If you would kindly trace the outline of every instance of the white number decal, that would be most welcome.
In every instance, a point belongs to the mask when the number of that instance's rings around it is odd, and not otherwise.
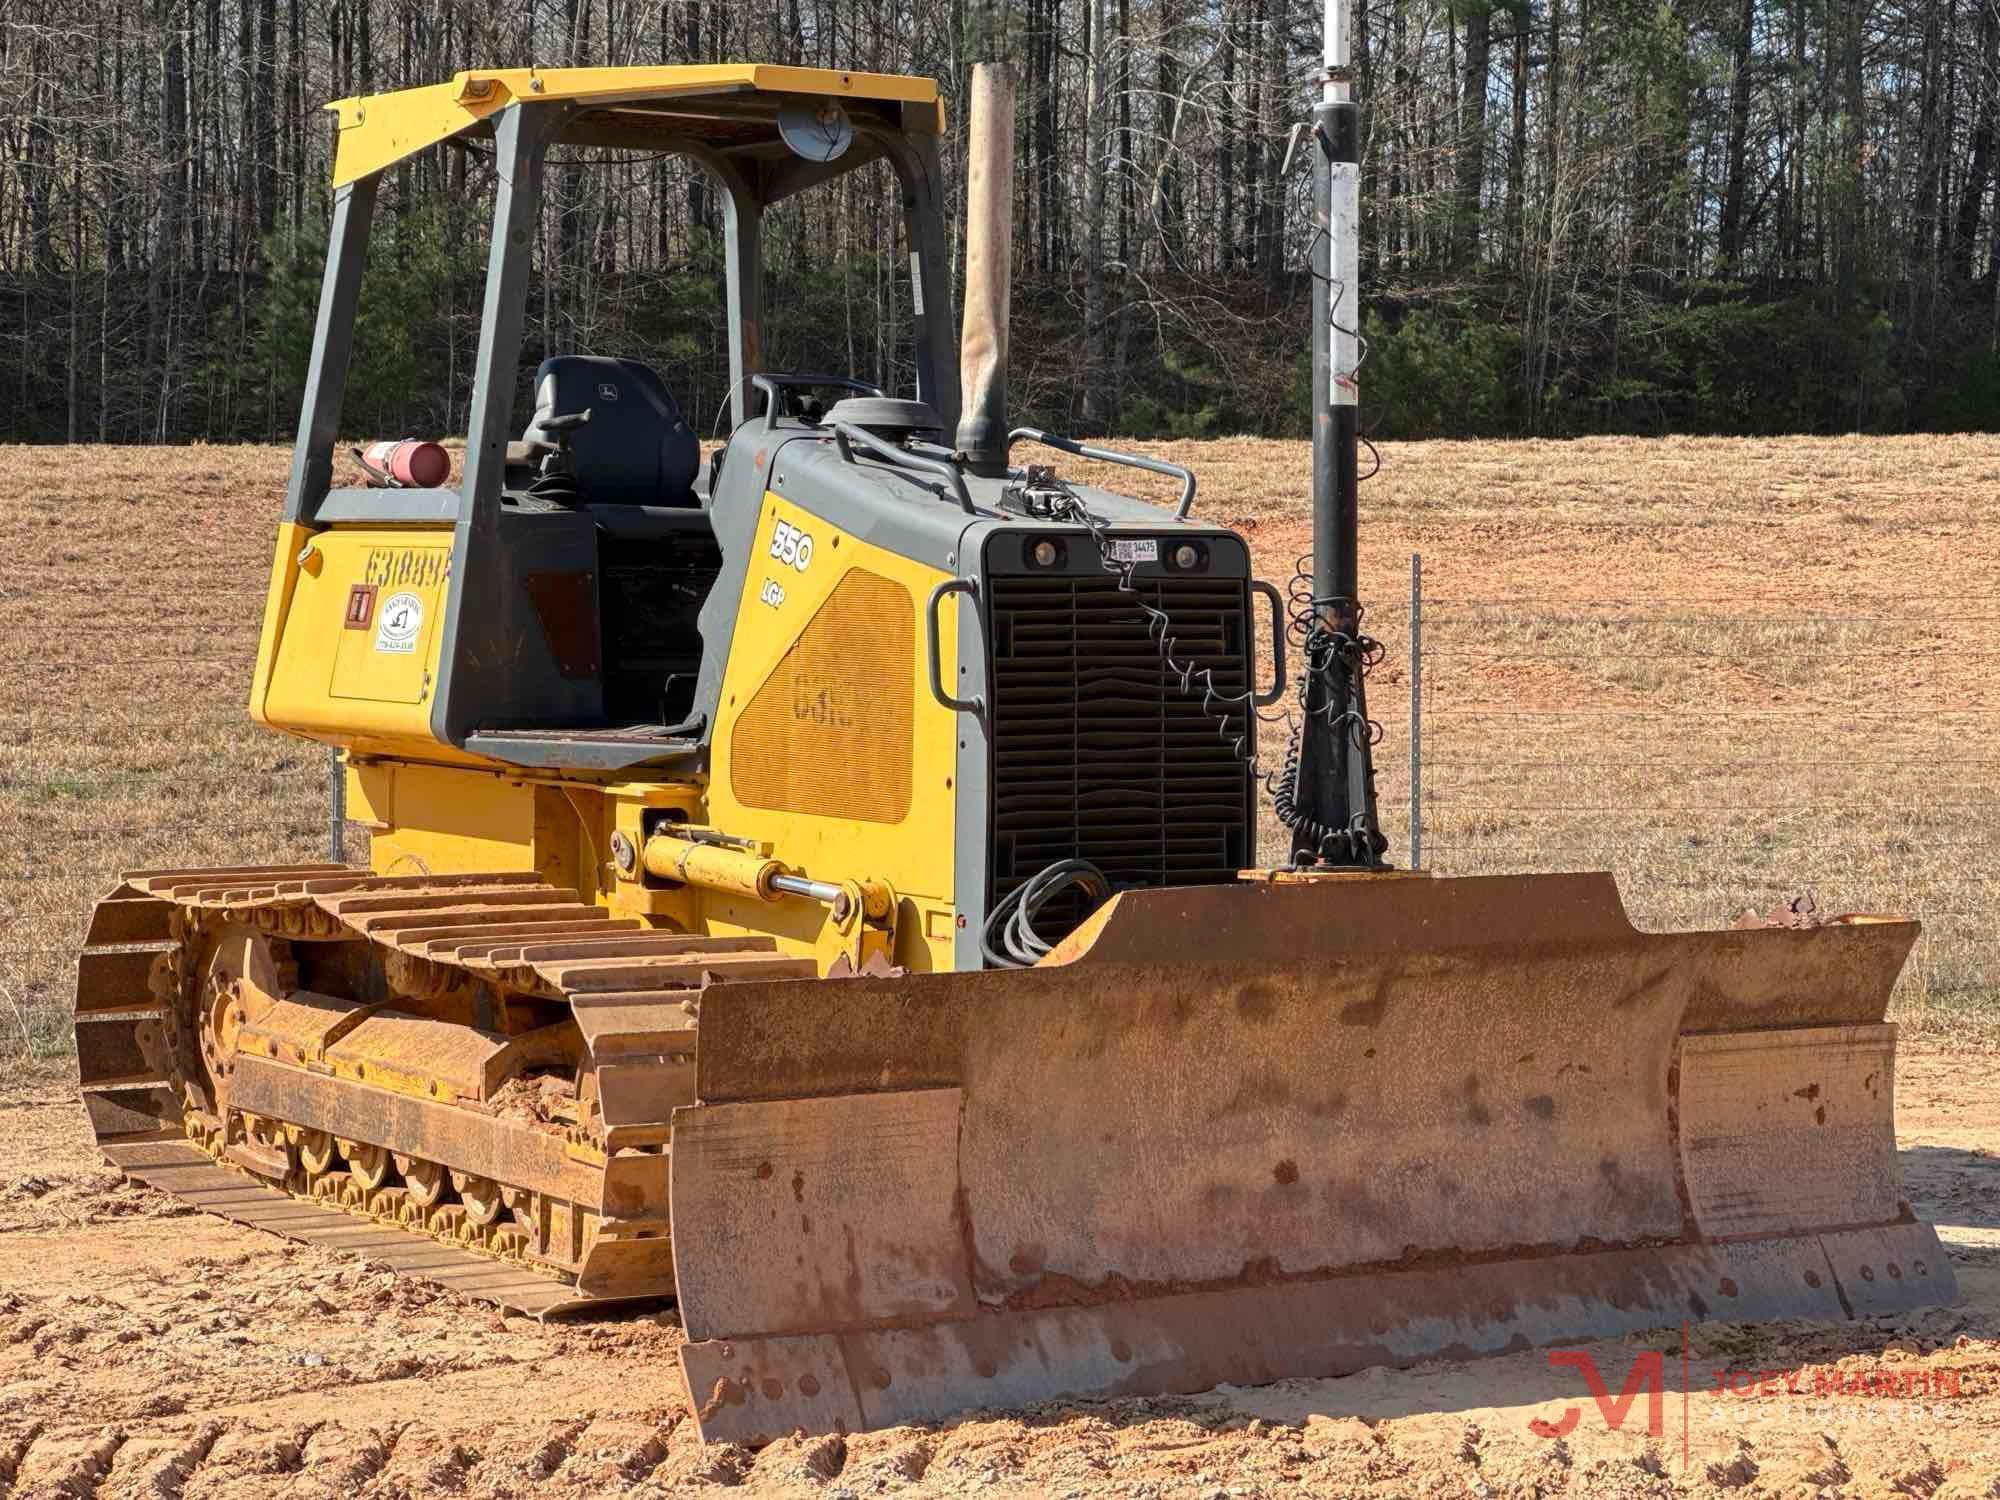
[[[774,608],[781,607],[785,599],[785,590],[774,580],[767,578],[763,583],[759,596],[760,602]]]
[[[788,522],[780,521],[775,526],[769,552],[771,557],[802,572],[808,568],[813,554],[813,537]]]

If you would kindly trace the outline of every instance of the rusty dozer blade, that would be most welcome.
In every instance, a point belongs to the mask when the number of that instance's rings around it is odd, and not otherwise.
[[[1953,1274],[1935,1236],[1903,1199],[1892,1131],[1894,1028],[1882,1022],[1891,987],[1918,929],[1910,921],[1849,919],[1818,927],[1650,935],[1633,930],[1607,874],[1453,879],[1390,877],[1124,893],[1040,968],[798,985],[741,984],[711,995],[701,1016],[697,1098],[675,1114],[670,1186],[686,1377],[704,1438],[758,1441],[796,1431],[856,1430],[1055,1398],[1175,1392],[1550,1345],[1697,1319],[1858,1318],[1954,1298]]]

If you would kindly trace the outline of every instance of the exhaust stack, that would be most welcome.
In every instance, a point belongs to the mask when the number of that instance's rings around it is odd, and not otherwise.
[[[1006,470],[1008,424],[1006,391],[1010,292],[1015,84],[1005,63],[985,62],[973,67],[969,119],[965,295],[961,345],[961,379],[965,401],[955,443],[974,473],[997,476]]]

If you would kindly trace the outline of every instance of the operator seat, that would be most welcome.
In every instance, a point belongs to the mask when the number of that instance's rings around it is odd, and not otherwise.
[[[535,374],[535,411],[524,437],[528,443],[554,443],[556,438],[540,429],[544,419],[590,411],[590,420],[566,433],[579,503],[590,505],[646,505],[688,507],[699,505],[692,486],[700,461],[698,440],[656,371],[638,360],[584,355],[558,355],[544,360]]]

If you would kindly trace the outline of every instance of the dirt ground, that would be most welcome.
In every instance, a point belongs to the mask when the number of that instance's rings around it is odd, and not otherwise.
[[[1706,1323],[1586,1346],[1615,1401],[1636,1361],[1661,1354],[1658,1422],[1643,1392],[1612,1431],[1575,1368],[1552,1368],[1544,1352],[1162,1399],[1067,1404],[836,1439],[788,1440],[754,1452],[698,1443],[673,1355],[680,1335],[671,1310],[540,1326],[341,1255],[307,1249],[177,1206],[98,1165],[64,1073],[45,1068],[0,1087],[0,1495],[25,1497],[508,1496],[735,1493],[829,1499],[901,1493],[1144,1497],[1687,1495],[2000,1496],[2000,1157],[2000,1100],[1990,1062],[1921,1050],[1904,1058],[1898,1107],[1903,1168],[1920,1214],[1938,1224],[1960,1281],[1961,1304],[1908,1318],[1840,1326]]]

